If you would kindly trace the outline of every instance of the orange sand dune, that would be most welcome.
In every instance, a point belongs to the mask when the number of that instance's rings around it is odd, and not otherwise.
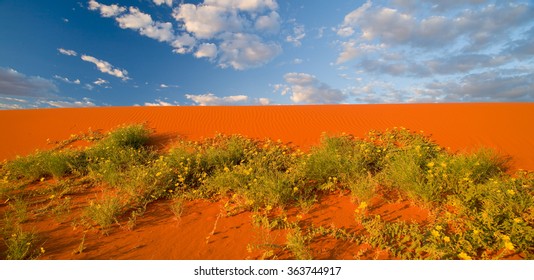
[[[361,137],[370,130],[383,130],[394,127],[405,127],[415,131],[423,130],[441,145],[456,150],[470,149],[483,146],[493,148],[504,154],[513,157],[513,167],[534,170],[534,130],[531,125],[534,118],[534,103],[490,103],[470,104],[417,104],[395,105],[333,105],[287,106],[207,107],[116,107],[69,109],[48,109],[0,111],[0,159],[12,159],[19,155],[25,155],[37,149],[46,149],[50,147],[47,143],[47,139],[52,141],[66,139],[72,134],[85,132],[89,129],[106,131],[122,124],[146,122],[150,128],[154,128],[157,138],[163,140],[171,140],[179,136],[193,140],[212,136],[218,132],[229,134],[239,133],[249,137],[279,139],[285,142],[290,142],[305,149],[318,143],[322,132],[335,133],[347,132]]]

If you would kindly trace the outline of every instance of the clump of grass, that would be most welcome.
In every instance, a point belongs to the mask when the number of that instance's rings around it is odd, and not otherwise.
[[[183,199],[179,198],[177,199],[175,199],[169,206],[169,207],[174,215],[175,215],[179,220],[184,212],[185,204],[185,203]]]
[[[297,228],[292,231],[288,233],[286,237],[287,239],[287,247],[293,254],[296,259],[301,260],[311,260],[312,256],[311,252],[307,245],[308,241],[305,235],[304,236],[299,228]]]
[[[138,149],[143,147],[147,144],[150,135],[150,131],[144,125],[140,124],[135,124],[133,125],[123,126],[108,133],[108,135],[98,142],[97,146],[102,147],[110,146],[111,147],[117,147]]]
[[[34,259],[40,256],[44,252],[44,248],[37,245],[38,237],[36,233],[32,231],[24,231],[20,225],[16,224],[11,229],[4,233],[5,237],[4,236],[5,243],[7,247],[6,255],[6,259],[11,260],[19,260]]]
[[[118,216],[123,213],[123,206],[120,201],[118,197],[110,197],[108,196],[103,199],[99,201],[91,201],[88,207],[85,208],[85,215],[97,224],[99,225],[102,230],[107,231],[113,223],[117,223]]]

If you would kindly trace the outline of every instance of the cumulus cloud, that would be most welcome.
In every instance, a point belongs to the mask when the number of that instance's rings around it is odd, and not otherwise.
[[[36,76],[28,76],[10,68],[0,68],[0,95],[6,96],[29,97],[40,97],[53,96],[58,90],[57,86],[52,81]]]
[[[262,105],[269,105],[271,103],[270,99],[266,98],[259,98],[258,101],[259,104]]]
[[[296,46],[301,46],[301,40],[305,38],[306,34],[305,31],[305,27],[302,25],[298,24],[294,26],[293,30],[293,34],[286,37],[286,41],[291,43]]]
[[[170,7],[172,7],[173,3],[173,0],[153,0],[154,3],[159,6],[165,4]]]
[[[237,70],[243,70],[249,68],[257,67],[262,65],[276,56],[282,51],[280,46],[278,44],[270,42],[264,42],[258,35],[243,33],[235,33],[233,34],[228,34],[220,45],[219,47],[220,51],[219,64],[222,68],[231,67]]]
[[[532,101],[532,69],[531,65],[534,46],[534,6],[530,3],[519,1],[485,1],[481,0],[451,1],[428,0],[423,2],[410,0],[394,0],[390,1],[368,1],[347,14],[335,30],[339,39],[336,43],[339,51],[335,64],[343,66],[337,68],[338,76],[349,77],[357,86],[345,88],[344,92],[354,93],[350,97],[357,102],[440,102],[485,101]],[[380,84],[385,79],[393,80],[395,84]],[[346,65],[352,61],[352,68]]]
[[[127,8],[116,5],[107,5],[101,4],[93,0],[89,1],[89,10],[99,10],[103,17],[110,17],[115,18],[121,29],[130,29],[138,31],[140,34],[159,41],[171,43],[175,37],[173,26],[171,22],[164,22],[154,21],[150,15],[142,12],[137,7],[131,7]],[[172,1],[165,1],[165,3],[170,6],[172,5]],[[157,1],[162,5],[164,1]]]
[[[341,43],[342,47],[342,51],[339,55],[336,62],[337,64],[341,64],[354,59],[360,56],[369,54],[385,49],[385,44],[375,44],[359,43],[355,40],[349,40]]]
[[[125,81],[131,78],[128,77],[128,72],[125,70],[116,68],[109,63],[109,62],[95,58],[96,57],[86,55],[82,55],[81,58],[83,60],[95,64],[99,71],[116,77],[121,79]]]
[[[204,3],[206,5],[221,7],[229,9],[237,9],[249,12],[259,12],[267,9],[274,10],[278,8],[278,4],[277,4],[276,0],[205,0]]]
[[[215,58],[217,55],[217,47],[215,44],[211,43],[204,43],[200,45],[195,53],[195,57],[200,58],[209,58],[210,60]]]
[[[171,22],[154,21],[150,14],[145,13],[136,7],[123,7],[116,5],[105,5],[92,0],[89,3],[89,9],[99,11],[102,16],[115,18],[120,28],[136,30],[142,35],[163,42],[167,43],[173,47],[173,52],[180,54],[191,54],[198,58],[207,58],[222,67],[231,67],[237,70],[242,70],[260,66],[271,60],[281,52],[281,48],[278,43],[266,40],[266,37],[276,34],[280,27],[280,16],[277,11],[278,5],[275,0],[205,0],[200,4],[181,3],[173,9],[172,16],[177,22],[176,30]],[[295,28],[295,35],[289,37],[294,44],[300,44],[300,40],[305,36],[302,28]],[[173,6],[173,1],[167,0],[154,0],[155,5],[162,5]]]
[[[81,100],[57,100],[43,101],[39,103],[50,105],[49,106],[60,108],[75,108],[88,107],[92,107],[96,106],[94,102],[90,99],[88,98],[84,98],[80,101]]]
[[[172,23],[168,22],[163,22],[153,21],[152,17],[148,14],[141,12],[137,7],[131,7],[128,9],[128,13],[116,18],[116,20],[121,28],[126,29],[131,29],[139,31],[140,34],[159,41],[162,42],[172,42],[175,36],[173,28]]]
[[[278,43],[265,40],[264,35],[277,32],[280,26],[280,17],[276,10],[278,6],[276,1],[264,0],[247,1],[243,0],[230,0],[218,1],[206,0],[199,5],[184,3],[174,9],[173,16],[185,32],[173,44],[175,52],[183,54],[193,52],[197,58],[205,57],[217,62],[221,68],[231,67],[237,70],[242,70],[260,66],[276,57],[282,50]]]
[[[57,75],[54,75],[54,78],[66,83],[71,84],[77,84],[79,85],[81,83],[79,79],[73,80],[68,79],[68,78]]]
[[[127,9],[123,7],[121,7],[115,4],[111,5],[105,5],[97,2],[93,0],[90,0],[88,4],[89,4],[89,9],[95,11],[93,10],[98,10],[103,17],[113,17],[118,15],[122,13]]]
[[[530,21],[534,15],[534,8],[524,3],[489,4],[479,9],[466,9],[458,10],[453,16],[436,14],[425,17],[418,14],[414,11],[404,12],[391,7],[373,6],[372,1],[367,1],[365,4],[346,15],[343,22],[337,29],[337,35],[344,37],[355,36],[362,41],[371,41],[378,40],[386,44],[405,45],[424,49],[449,47],[459,43],[466,44],[465,48],[471,50],[477,50],[508,37],[510,29]],[[440,1],[444,2],[455,2],[453,1]]]
[[[58,50],[61,54],[69,56],[77,56],[77,53],[75,51],[61,48],[58,48]]]
[[[436,100],[454,101],[534,101],[534,73],[530,72],[512,75],[499,71],[490,71],[486,72],[468,75],[457,80],[436,81],[427,84],[423,87],[415,90],[418,96],[429,98]]]
[[[243,21],[239,16],[238,11],[225,8],[227,7],[207,4],[202,5],[186,4],[182,4],[177,8],[175,9],[173,15],[176,20],[183,23],[183,26],[186,31],[192,34],[197,38],[202,39],[210,39],[223,32],[238,32],[244,30]]]
[[[173,48],[173,52],[180,54],[185,54],[193,51],[197,43],[197,40],[192,36],[186,33],[176,37],[174,41],[171,44]]]
[[[225,105],[235,105],[235,104],[247,102],[249,98],[245,95],[238,95],[222,97],[217,96],[212,93],[208,93],[206,94],[194,95],[190,94],[186,94],[185,97],[190,100],[191,100],[198,105],[202,106]]]
[[[95,85],[107,88],[109,88],[109,81],[105,80],[101,78],[99,78],[93,82],[94,85],[95,83]]]
[[[259,31],[260,32],[264,32],[275,33],[279,30],[280,26],[280,18],[279,14],[275,11],[272,11],[270,14],[259,16],[256,20],[254,24],[255,29]]]
[[[180,105],[176,102],[171,103],[160,99],[157,99],[153,102],[146,102],[145,101],[144,106],[153,106],[151,107],[158,106],[178,106]]]
[[[304,73],[288,73],[283,77],[287,85],[275,85],[275,90],[279,90],[283,95],[291,93],[290,99],[295,103],[324,104],[340,103],[346,100],[346,95],[341,92],[340,90],[331,88],[330,86],[322,82],[312,75]]]

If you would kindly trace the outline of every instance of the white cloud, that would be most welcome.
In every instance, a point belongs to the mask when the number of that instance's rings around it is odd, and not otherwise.
[[[275,86],[275,89],[281,89],[283,94],[291,93],[290,99],[295,103],[322,104],[341,103],[347,98],[339,89],[333,89],[328,85],[318,80],[315,76],[304,73],[287,73],[284,77],[285,81],[290,85],[284,86]]]
[[[261,32],[264,32],[275,33],[279,30],[280,26],[280,18],[279,14],[275,11],[272,11],[270,14],[259,16],[256,20],[254,25],[255,29]]]
[[[118,15],[122,13],[127,9],[123,7],[119,7],[119,6],[115,4],[111,5],[107,5],[101,4],[93,0],[90,0],[88,4],[89,4],[89,9],[92,10],[99,10],[102,16],[105,17],[113,17]]]
[[[198,105],[202,106],[225,105],[232,105],[238,103],[242,103],[248,101],[248,96],[244,95],[238,95],[222,97],[218,97],[211,93],[196,95],[186,94],[185,97],[193,101]]]
[[[174,41],[171,44],[174,48],[173,52],[181,54],[185,54],[193,51],[193,50],[197,43],[197,41],[194,37],[189,35],[190,34],[185,33],[176,37]]]
[[[238,12],[234,10],[229,10],[225,7],[206,4],[197,6],[193,4],[182,4],[177,8],[175,8],[173,15],[176,20],[183,23],[184,29],[199,39],[210,39],[223,32],[240,32],[243,28],[243,19],[238,16]]]
[[[97,80],[92,83],[99,86],[107,87],[107,86],[109,83],[110,82],[101,78],[98,78]]]
[[[47,104],[53,107],[64,108],[75,108],[88,107],[92,107],[96,106],[91,99],[87,98],[83,98],[80,102],[79,100],[69,101],[61,100],[43,101],[39,103]]]
[[[129,29],[138,30],[140,34],[159,41],[162,42],[171,42],[174,38],[174,31],[171,22],[157,22],[153,21],[150,15],[142,12],[137,8],[133,7],[129,7],[128,13],[116,18],[116,20],[121,28],[125,29]]]
[[[176,102],[172,103],[165,101],[164,101],[160,99],[157,99],[153,102],[146,102],[145,101],[144,106],[178,106],[180,105]]]
[[[355,40],[350,40],[342,43],[341,42],[342,50],[337,59],[336,64],[341,64],[354,59],[360,56],[369,54],[380,50],[385,49],[385,44],[378,44],[376,45],[364,43],[359,43]]]
[[[453,79],[444,81],[436,81],[426,84],[422,87],[414,89],[414,91],[417,95],[416,97],[450,102],[454,101],[458,102],[473,101],[530,101],[534,100],[534,72],[518,73],[509,74],[498,71],[491,71],[468,75],[458,80]]]
[[[378,40],[383,43],[394,45],[405,45],[425,49],[437,49],[454,46],[459,43],[466,44],[466,48],[470,50],[477,50],[508,38],[510,29],[517,26],[531,21],[534,16],[534,9],[526,3],[512,3],[504,2],[497,5],[491,4],[475,9],[461,9],[452,14],[434,14],[425,17],[429,12],[416,10],[405,12],[389,7],[373,6],[369,0],[363,5],[346,15],[342,24],[337,28],[338,36],[347,37],[355,35],[358,40],[365,41],[373,41]]]
[[[204,44],[200,44],[197,50],[194,55],[198,58],[201,58],[206,57],[204,58],[214,59],[217,55],[217,47],[215,44],[211,43],[202,43]]]
[[[89,10],[100,10],[101,15],[104,17],[113,17],[122,29],[132,29],[138,31],[140,34],[159,41],[171,43],[175,37],[172,23],[168,22],[164,22],[154,21],[150,15],[142,12],[136,7],[130,7],[127,9],[114,4],[109,6],[107,5],[101,4],[93,0],[89,1]]]
[[[80,84],[80,80],[79,79],[73,80],[68,79],[68,78],[57,75],[54,75],[54,79],[55,78],[69,84],[78,84],[78,85]]]
[[[206,5],[221,7],[225,8],[230,9],[240,10],[250,12],[258,12],[266,9],[273,10],[277,9],[278,7],[276,0],[205,0],[204,3]]]
[[[7,96],[15,96],[40,97],[53,96],[58,90],[57,86],[51,81],[38,76],[27,76],[13,69],[0,67],[0,95]]]
[[[166,4],[167,6],[172,7],[173,3],[173,0],[153,0],[154,3],[159,6],[160,5]]]
[[[305,60],[298,58],[294,58],[296,59],[293,59],[292,63],[296,65],[298,64],[302,64],[304,61]]]
[[[258,101],[259,104],[262,105],[268,105],[270,104],[270,100],[267,98],[259,98]]]
[[[305,27],[302,25],[298,24],[294,26],[293,31],[293,35],[289,35],[286,37],[286,41],[291,43],[296,46],[301,46],[301,40],[305,38],[306,34],[305,31]]]
[[[28,107],[28,102],[26,99],[14,98],[10,97],[0,96],[0,110],[5,110],[22,109],[26,107]]]
[[[249,68],[260,66],[274,58],[282,51],[280,46],[275,43],[269,43],[263,42],[259,36],[253,34],[239,33],[235,33],[227,36],[219,46],[220,52],[220,57],[219,64],[222,68],[231,67],[237,70],[243,70]]]
[[[359,19],[364,17],[367,13],[367,11],[372,5],[372,1],[368,0],[365,4],[346,15],[343,22],[342,26],[338,29],[337,34],[340,36],[345,37],[353,35],[355,31],[354,28],[357,22],[359,22]]]
[[[81,59],[85,61],[90,62],[96,65],[99,71],[114,76],[123,80],[124,81],[125,81],[131,78],[128,77],[128,72],[125,70],[116,68],[106,61],[98,59],[94,57],[86,55],[81,55]]]
[[[159,87],[162,89],[173,88],[178,88],[181,86],[175,85],[171,85],[162,83]]]
[[[276,10],[278,6],[276,1],[266,0],[228,0],[216,1],[206,0],[202,3],[197,5],[191,4],[182,4],[174,9],[173,16],[185,32],[181,34],[179,38],[173,42],[174,51],[183,54],[193,52],[197,58],[205,57],[217,62],[221,68],[231,67],[237,70],[242,70],[263,65],[282,52],[279,43],[265,41],[263,37],[267,34],[273,34],[280,28],[280,17]],[[194,50],[198,43],[198,50]]]
[[[69,56],[77,56],[77,53],[75,51],[61,48],[58,48],[58,50],[61,54]]]
[[[278,7],[276,0],[206,0],[198,4],[181,3],[173,9],[172,16],[178,22],[176,31],[171,22],[154,21],[151,15],[143,12],[137,7],[126,8],[115,5],[105,5],[92,0],[88,2],[90,10],[97,10],[105,17],[113,17],[118,23],[120,28],[137,30],[141,35],[170,44],[173,48],[173,52],[180,54],[191,54],[198,58],[207,58],[222,67],[232,67],[237,70],[241,70],[260,66],[269,61],[281,52],[281,48],[278,43],[266,41],[263,37],[275,35],[280,27],[280,16],[277,11]],[[303,30],[299,27],[295,29],[296,35],[288,37],[295,44],[299,44],[304,35]],[[157,5],[164,5],[173,6],[173,1],[165,0],[152,0]],[[251,42],[245,42],[248,38]]]

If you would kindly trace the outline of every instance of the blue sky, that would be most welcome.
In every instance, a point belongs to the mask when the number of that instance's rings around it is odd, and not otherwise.
[[[331,104],[445,102],[534,102],[534,1],[489,1],[481,0],[449,1],[427,0],[353,1],[271,0],[205,0],[201,1],[149,0],[30,1],[0,0],[0,109],[105,106]]]

